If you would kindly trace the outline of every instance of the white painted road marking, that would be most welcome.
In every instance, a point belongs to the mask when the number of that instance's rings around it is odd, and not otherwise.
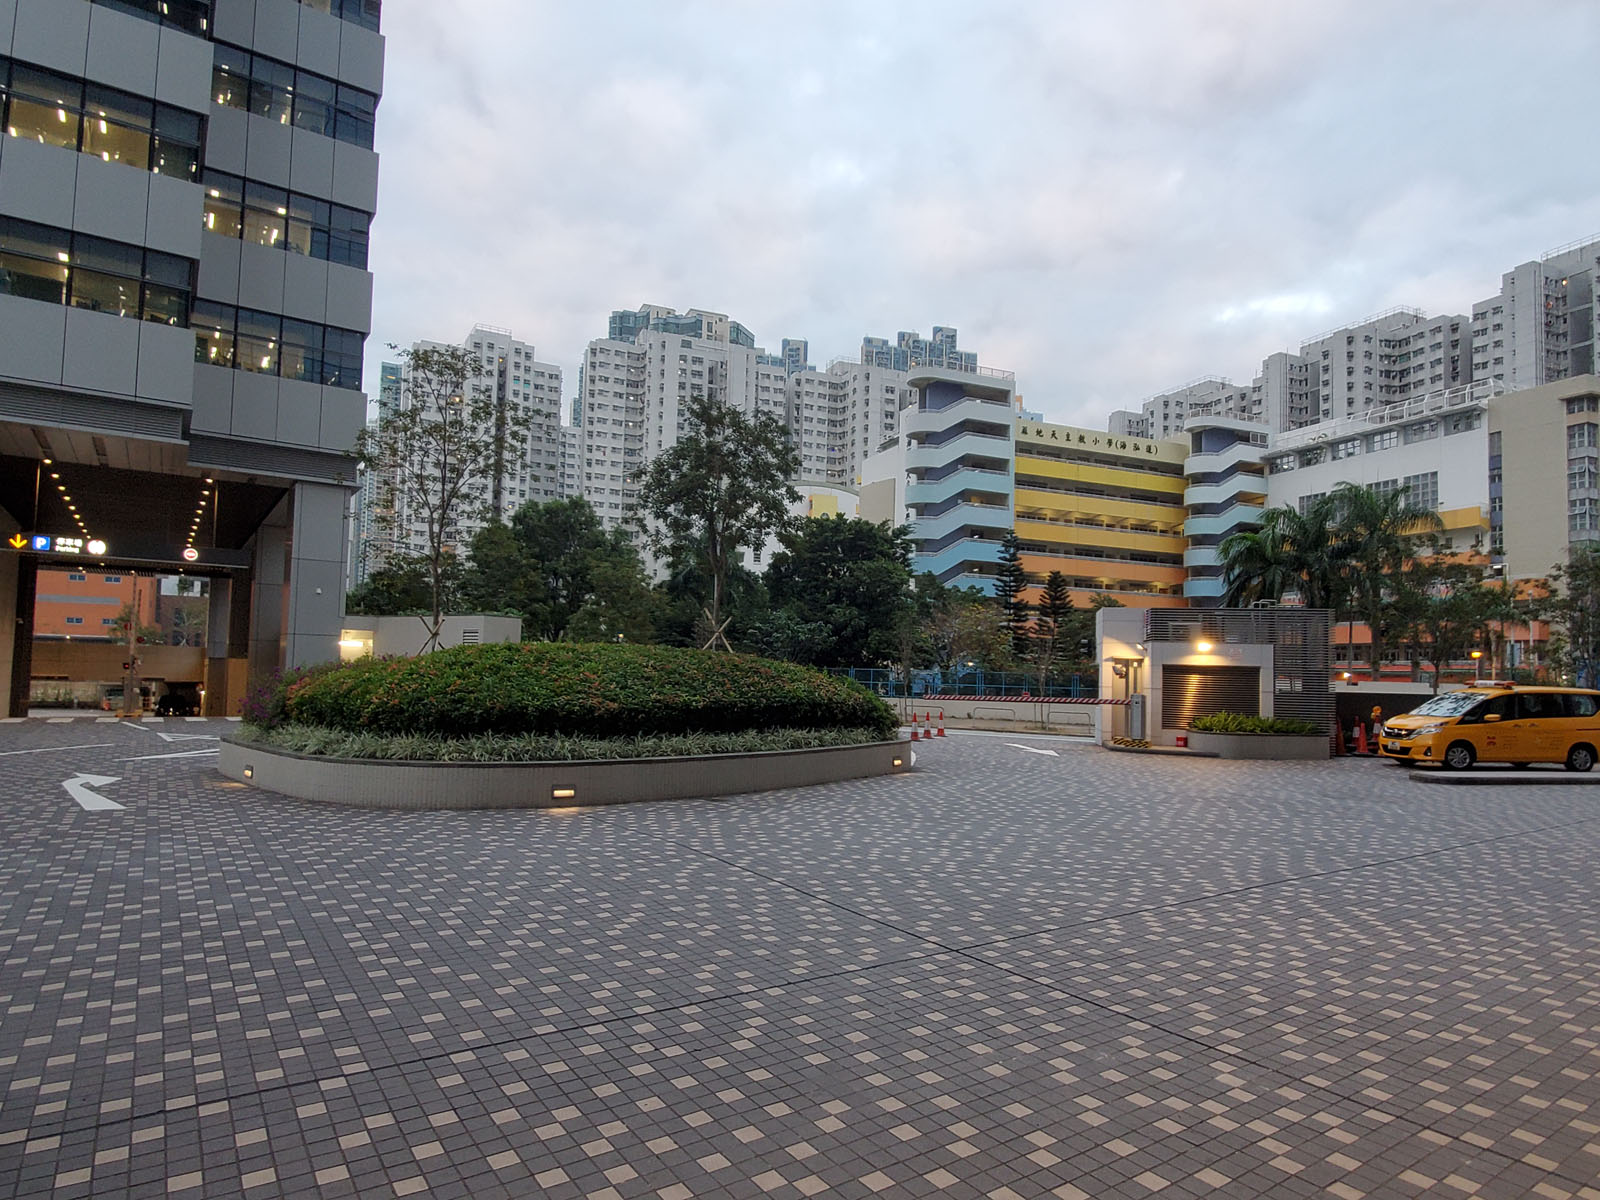
[[[115,743],[99,743],[75,746],[47,747],[43,748],[0,752],[0,756],[5,756],[31,754],[84,749],[89,748],[101,748],[111,746]]]
[[[61,785],[81,808],[88,811],[124,810],[123,806],[96,793],[92,788],[118,782],[121,777],[108,777],[81,773],[65,781]]]
[[[162,759],[170,759],[191,758],[212,755],[220,753],[220,748],[212,748],[208,749],[195,750],[135,757],[118,760],[125,762],[146,761]]]
[[[1048,749],[1042,749],[1015,743],[1007,743],[1007,745],[1030,753],[1054,757],[1059,757],[1058,751]]]

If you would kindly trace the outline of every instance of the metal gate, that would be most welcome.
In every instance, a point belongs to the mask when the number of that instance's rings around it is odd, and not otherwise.
[[[1163,670],[1162,691],[1162,728],[1185,731],[1193,718],[1225,711],[1254,716],[1259,715],[1260,670],[1256,667],[1167,665]]]

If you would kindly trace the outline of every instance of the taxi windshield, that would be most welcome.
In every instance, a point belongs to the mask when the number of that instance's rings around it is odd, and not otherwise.
[[[1453,717],[1466,714],[1491,697],[1481,692],[1460,691],[1435,696],[1420,706],[1414,709],[1407,715],[1426,716]]]

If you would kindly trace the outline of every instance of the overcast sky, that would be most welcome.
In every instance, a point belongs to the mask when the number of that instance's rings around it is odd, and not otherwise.
[[[1456,313],[1498,290],[1501,271],[1600,230],[1600,154],[1595,153],[1593,63],[1600,40],[1600,8],[1590,0],[1476,3],[1201,0],[902,3],[897,0],[778,0],[578,3],[573,0],[388,0],[386,84],[377,125],[382,177],[370,259],[376,282],[369,388],[386,342],[460,338],[476,322],[508,327],[565,370],[570,400],[584,344],[605,334],[609,311],[649,303],[726,312],[775,352],[783,336],[809,338],[814,363],[856,354],[861,336],[951,324],[984,364],[1014,369],[1027,405],[1055,421],[1100,425],[1109,411],[1204,374],[1249,381],[1263,356],[1395,304]]]

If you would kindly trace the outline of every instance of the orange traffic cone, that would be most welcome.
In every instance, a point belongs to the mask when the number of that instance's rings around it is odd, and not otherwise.
[[[1370,753],[1369,749],[1365,723],[1360,721],[1356,728],[1356,753],[1362,755],[1367,755]]]
[[[914,742],[921,739],[921,735],[919,721],[919,714],[913,713],[911,728],[910,740]]]
[[[1336,721],[1335,725],[1334,744],[1334,750],[1335,756],[1347,756],[1348,752],[1346,744],[1342,722]]]
[[[941,707],[938,717],[938,728],[935,736],[939,738],[946,738],[946,733],[944,723],[944,714]]]

